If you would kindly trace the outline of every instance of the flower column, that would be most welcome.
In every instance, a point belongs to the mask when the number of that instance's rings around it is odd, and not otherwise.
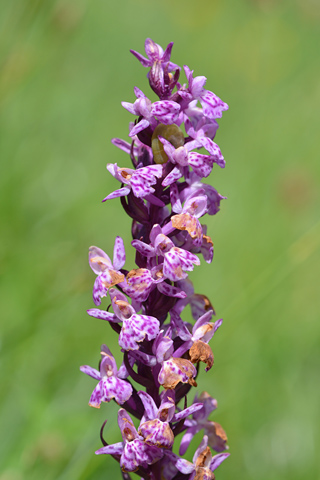
[[[140,477],[152,480],[215,479],[213,472],[229,454],[221,452],[228,448],[226,434],[218,423],[207,420],[208,415],[217,407],[217,401],[204,391],[188,408],[187,394],[196,384],[200,361],[206,365],[205,372],[211,369],[214,359],[212,350],[208,343],[222,323],[221,319],[211,322],[214,311],[209,299],[203,295],[196,294],[187,274],[200,264],[199,254],[210,264],[213,257],[213,243],[201,221],[204,214],[215,215],[219,210],[222,197],[212,186],[201,181],[209,176],[215,164],[223,169],[225,161],[217,144],[213,141],[218,127],[217,120],[228,107],[218,96],[205,89],[206,78],[202,76],[194,77],[188,66],[184,67],[187,83],[179,83],[180,67],[170,61],[172,42],[165,50],[148,38],[145,43],[146,58],[137,52],[131,51],[144,67],[149,68],[148,77],[150,86],[160,99],[152,103],[140,89],[134,88],[136,99],[133,103],[123,102],[123,107],[136,117],[129,127],[130,142],[115,138],[112,143],[131,157],[132,169],[109,163],[106,168],[121,184],[120,188],[107,195],[104,202],[119,197],[124,210],[132,220],[132,246],[136,252],[136,267],[130,270],[125,268],[126,259],[123,241],[120,237],[116,237],[112,263],[107,253],[97,247],[89,247],[89,263],[96,276],[93,292],[94,304],[99,306],[103,297],[110,297],[113,312],[96,308],[88,310],[90,316],[106,321],[119,335],[119,346],[123,354],[123,361],[119,370],[108,347],[102,344],[101,351],[102,359],[99,370],[86,366],[80,367],[83,372],[99,381],[91,396],[89,405],[100,409],[101,403],[114,400],[123,407],[118,411],[118,421],[123,441],[109,445],[103,438],[103,426],[101,432],[103,446],[95,453],[112,455],[119,463],[125,478],[130,478],[128,472],[136,472]],[[184,454],[193,436],[203,428],[206,434],[191,463],[172,452],[174,442],[179,433],[184,433],[179,454]],[[190,305],[195,324],[191,325],[180,317],[186,305]],[[185,404],[181,407],[177,406],[183,398]],[[211,448],[219,453],[212,457]],[[131,417],[138,419],[136,427]]]

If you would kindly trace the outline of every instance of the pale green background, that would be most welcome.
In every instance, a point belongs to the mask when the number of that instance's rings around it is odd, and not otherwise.
[[[87,246],[95,244],[111,254],[115,235],[123,235],[128,253],[128,268],[134,267],[133,250],[130,244],[130,223],[117,200],[101,205],[101,199],[120,185],[104,170],[107,161],[129,166],[125,154],[110,144],[111,137],[127,138],[128,123],[133,117],[121,107],[120,101],[134,101],[133,88],[135,84],[149,95],[145,70],[129,52],[130,47],[143,52],[144,39],[149,36],[162,45],[174,40],[173,62],[187,65],[208,78],[207,86],[231,106],[224,115],[216,139],[227,161],[226,170],[215,167],[209,181],[229,199],[223,202],[221,212],[207,221],[216,251],[212,266],[204,264],[191,275],[198,293],[208,294],[224,324],[212,342],[216,366],[206,375],[202,369],[198,386],[217,398],[220,406],[212,418],[223,425],[228,434],[231,456],[216,473],[219,480],[315,480],[320,477],[319,462],[315,461],[319,450],[319,298],[320,234],[319,211],[319,111],[320,89],[319,46],[320,4],[315,0],[238,0],[202,1],[199,7],[194,1],[106,0],[1,0],[0,5],[0,80],[1,308],[1,405],[0,480],[84,480],[121,479],[117,463],[107,456],[95,457],[94,450],[100,447],[99,428],[105,418],[109,418],[105,434],[110,443],[121,441],[116,421],[117,405],[103,405],[99,411],[86,406],[95,382],[78,371],[81,364],[98,365],[100,343],[108,342],[119,361],[115,335],[107,325],[87,316],[86,309],[92,307],[91,288],[95,277],[87,265]],[[192,455],[199,440],[198,436],[187,454]]]

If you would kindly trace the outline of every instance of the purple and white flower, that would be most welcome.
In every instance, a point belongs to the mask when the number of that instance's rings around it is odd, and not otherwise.
[[[160,460],[163,456],[163,451],[159,448],[148,444],[139,436],[135,427],[130,417],[124,409],[120,409],[118,413],[118,424],[122,434],[123,442],[105,446],[94,452],[98,455],[103,454],[120,455],[120,466],[123,472],[134,472],[141,466],[145,468]]]
[[[138,432],[145,440],[148,444],[170,449],[173,446],[174,436],[169,423],[179,421],[185,418],[191,414],[202,408],[202,403],[195,403],[191,406],[175,414],[175,394],[174,390],[166,390],[163,395],[161,403],[158,409],[152,397],[145,392],[141,391],[138,392],[145,409],[144,417],[142,417]]]
[[[124,380],[126,371],[120,368],[118,371],[115,360],[107,346],[104,343],[101,347],[101,356],[100,371],[86,365],[80,367],[80,370],[95,379],[99,381],[92,394],[89,403],[89,405],[96,408],[100,408],[101,402],[110,402],[113,398],[119,404],[125,403],[132,396],[132,387],[130,383]]]
[[[162,165],[152,165],[138,169],[122,168],[118,167],[117,164],[108,164],[107,167],[108,171],[120,182],[127,185],[113,192],[103,199],[103,202],[115,198],[128,195],[131,191],[137,198],[143,198],[153,194],[155,190],[152,186],[157,183],[157,178],[161,178],[162,174]]]
[[[101,298],[107,296],[108,291],[111,287],[120,283],[125,279],[124,275],[119,270],[124,266],[126,258],[123,241],[121,237],[116,237],[113,255],[113,262],[111,262],[110,258],[104,251],[97,247],[93,246],[89,247],[89,265],[97,276],[93,289],[93,300],[96,305],[101,305]]]
[[[112,303],[114,314],[96,309],[88,310],[88,314],[96,318],[112,322],[122,322],[121,331],[119,337],[119,345],[125,350],[135,350],[139,349],[139,343],[143,341],[146,337],[150,341],[156,337],[159,331],[160,321],[154,317],[147,315],[141,315],[137,314],[133,306],[128,303],[125,295],[115,289],[111,289],[109,292]]]

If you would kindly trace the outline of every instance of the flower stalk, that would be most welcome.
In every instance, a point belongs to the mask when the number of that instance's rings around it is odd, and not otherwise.
[[[119,369],[108,346],[103,344],[100,350],[101,358],[99,370],[86,365],[79,368],[98,382],[91,395],[89,405],[96,408],[113,400],[121,407],[118,412],[118,422],[122,440],[113,444],[107,443],[103,436],[104,422],[100,435],[103,446],[95,454],[109,454],[119,462],[123,477],[129,480],[131,471],[148,480],[211,480],[215,478],[214,471],[228,455],[227,437],[221,426],[207,417],[217,408],[217,401],[205,392],[195,396],[194,401],[188,406],[187,394],[195,386],[200,364],[204,362],[206,373],[212,368],[215,359],[209,343],[222,323],[222,319],[212,321],[215,312],[209,299],[204,295],[195,293],[189,274],[200,262],[199,254],[209,264],[213,258],[213,243],[202,220],[205,214],[214,215],[219,211],[222,196],[210,185],[203,182],[215,166],[223,169],[225,162],[219,147],[213,140],[218,128],[217,120],[229,106],[205,87],[206,77],[194,75],[186,65],[184,69],[187,83],[179,83],[181,68],[170,60],[173,43],[169,44],[165,50],[148,38],[145,43],[146,57],[135,51],[131,51],[143,66],[149,69],[147,77],[151,88],[160,99],[153,103],[138,87],[134,88],[136,100],[132,103],[122,101],[122,106],[136,117],[129,125],[130,142],[113,138],[112,143],[131,158],[132,167],[128,168],[109,163],[106,168],[120,184],[119,188],[108,194],[103,202],[119,198],[124,210],[132,220],[132,246],[136,252],[136,267],[127,269],[124,241],[116,236],[112,260],[102,249],[92,246],[89,250],[89,264],[96,276],[93,289],[93,300],[96,307],[100,306],[104,297],[110,297],[108,309],[92,308],[87,312],[90,316],[107,322],[119,336],[118,342],[124,357]],[[193,437],[201,430],[205,434],[191,462],[183,458]],[[186,305],[190,305],[194,325],[181,318]],[[181,433],[179,455],[172,452],[174,443],[178,441]]]

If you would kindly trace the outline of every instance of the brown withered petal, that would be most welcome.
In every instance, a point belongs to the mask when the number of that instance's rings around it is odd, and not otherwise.
[[[171,219],[172,224],[174,228],[181,230],[187,230],[191,238],[201,238],[202,231],[201,226],[197,218],[187,213],[183,214],[180,214],[174,215]]]
[[[193,480],[215,480],[216,477],[215,476],[213,472],[208,468],[199,467],[197,468],[196,469],[196,474]]]
[[[204,235],[203,234],[203,239],[206,243],[212,245],[213,247],[213,242],[210,236]]]
[[[202,467],[206,466],[207,463],[208,465],[208,459],[212,459],[212,456],[210,448],[207,446],[198,456],[195,463],[196,467]]]
[[[214,308],[209,299],[207,296],[200,294],[194,294],[193,296],[196,301],[202,304],[205,311],[206,312],[210,310],[213,310],[214,312]]]
[[[218,452],[220,452],[226,449],[227,440],[227,436],[224,430],[220,424],[216,422],[211,421],[207,423],[206,429],[206,433],[208,436],[208,443],[212,448]]]
[[[102,280],[103,285],[108,289],[115,285],[116,285],[124,281],[125,276],[122,274],[117,272],[117,271],[110,269],[109,268],[109,272],[108,272],[111,278],[111,280],[110,282],[104,281]]]
[[[179,382],[188,383],[193,386],[197,386],[197,384],[193,377],[196,372],[194,367],[190,361],[186,359],[180,358],[172,358],[164,363],[164,378],[162,384],[165,389],[174,389]]]
[[[206,366],[206,371],[208,371],[212,367],[214,362],[214,358],[213,353],[210,346],[206,343],[200,340],[196,340],[192,346],[189,351],[190,359],[191,363],[197,363],[200,361],[206,363],[207,367]]]

